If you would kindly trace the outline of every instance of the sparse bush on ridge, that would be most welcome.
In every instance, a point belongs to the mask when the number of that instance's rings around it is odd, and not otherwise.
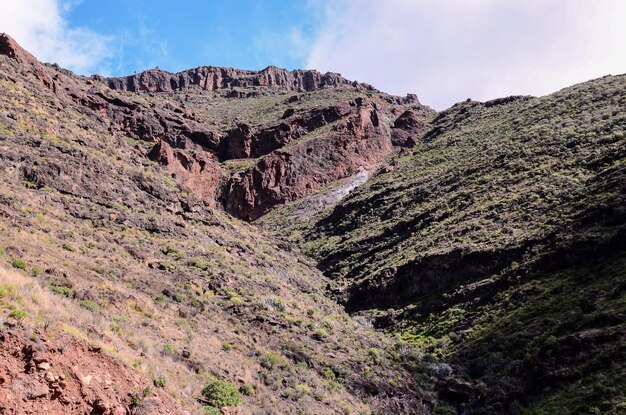
[[[213,380],[206,385],[202,390],[202,395],[208,405],[217,408],[233,406],[239,406],[241,399],[239,390],[229,382],[222,380]]]
[[[66,250],[72,252],[76,252],[77,250],[78,249],[71,244],[69,243],[64,243],[62,247]]]
[[[63,295],[69,298],[73,298],[75,295],[74,291],[70,288],[62,286],[50,285],[50,290],[54,293],[58,294]]]
[[[166,384],[166,379],[163,375],[159,375],[155,378],[154,383],[155,387],[164,388]]]
[[[14,258],[12,261],[12,266],[15,268],[23,270],[26,270],[27,266],[27,262],[24,260],[20,258]]]
[[[9,313],[9,317],[11,317],[20,322],[24,320],[28,315],[28,313],[22,310],[16,309],[17,310],[13,310]]]
[[[99,304],[93,301],[89,300],[83,300],[79,302],[80,306],[92,312],[98,312],[100,307]]]
[[[283,368],[287,366],[287,362],[286,358],[282,355],[278,353],[270,351],[267,351],[262,354],[259,359],[259,362],[262,367],[266,369]]]

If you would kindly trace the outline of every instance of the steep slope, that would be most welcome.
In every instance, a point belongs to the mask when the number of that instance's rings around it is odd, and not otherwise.
[[[440,395],[458,403],[458,409],[473,413],[617,413],[624,410],[625,389],[626,279],[626,76],[609,76],[568,88],[543,98],[513,97],[487,102],[462,102],[436,116],[410,153],[398,158],[333,208],[308,220],[296,221],[287,208],[264,220],[277,226],[284,223],[292,230],[291,239],[316,258],[324,274],[334,279],[336,292],[351,312],[370,315],[378,325],[417,345],[434,360],[454,364],[454,376],[472,379],[470,384],[448,379]]]
[[[52,326],[51,320],[59,320],[60,324],[68,324],[71,320],[85,324],[94,317],[90,312],[80,307],[77,302],[59,297],[49,290],[43,289],[37,281],[17,272],[0,268],[0,307],[11,309],[10,318],[0,328],[0,413],[62,414],[67,413],[85,413],[105,415],[134,413],[141,414],[157,413],[164,414],[178,414],[182,412],[181,407],[176,407],[171,397],[160,389],[151,387],[152,380],[107,355],[103,350],[107,343],[90,344]],[[39,327],[29,326],[27,330],[10,320],[21,322],[34,316],[47,322]]]
[[[178,413],[218,413],[222,405],[224,413],[259,414],[390,413],[425,414],[434,405],[429,392],[416,383],[408,368],[413,363],[395,356],[392,343],[361,321],[351,319],[342,308],[324,296],[328,280],[306,260],[279,241],[219,211],[219,201],[212,196],[230,174],[220,155],[230,139],[224,141],[219,128],[212,130],[208,114],[218,110],[261,117],[269,99],[282,102],[289,97],[270,91],[256,103],[197,92],[194,110],[179,103],[184,96],[139,94],[112,90],[100,79],[79,77],[54,66],[43,65],[6,36],[0,36],[0,60],[0,261],[19,272],[19,281],[48,291],[59,300],[65,298],[82,313],[67,313],[53,307],[46,312],[36,296],[17,289],[11,280],[0,280],[0,314],[7,324],[36,335],[19,341],[27,347],[40,347],[47,340],[73,336],[98,347],[108,356],[139,371],[132,379],[153,380],[153,389],[162,387],[182,408]],[[346,128],[361,128],[349,118],[374,107],[347,102]],[[302,109],[316,99],[324,101],[340,91],[326,91],[303,99]],[[120,396],[141,399],[126,381],[118,383]],[[2,377],[0,397],[12,390],[16,377]],[[16,402],[18,412],[27,410],[32,403]],[[173,169],[175,177],[153,160],[149,156]],[[0,362],[0,370],[15,370],[6,362]]]

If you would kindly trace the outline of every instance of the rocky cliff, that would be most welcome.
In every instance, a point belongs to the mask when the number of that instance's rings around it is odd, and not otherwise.
[[[301,92],[318,90],[325,87],[335,87],[343,85],[349,85],[366,90],[374,90],[370,85],[348,81],[339,74],[328,72],[324,74],[314,70],[297,70],[291,71],[273,66],[268,67],[260,71],[244,70],[230,68],[205,66],[177,73],[172,73],[156,69],[149,70],[135,75],[119,78],[109,78],[104,80],[111,89],[135,92],[169,92],[185,90],[196,87],[202,90],[210,91],[227,90],[234,88],[254,88],[259,87]]]

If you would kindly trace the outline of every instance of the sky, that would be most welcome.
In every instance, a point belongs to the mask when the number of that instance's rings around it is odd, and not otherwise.
[[[0,32],[6,32],[41,60],[55,63],[84,75],[98,73],[109,76],[121,76],[156,67],[174,72],[202,65],[227,66],[248,69],[260,69],[272,65],[293,69],[308,68],[341,73],[346,78],[368,83],[383,91],[398,95],[416,92],[421,102],[440,110],[468,98],[482,101],[512,94],[544,95],[576,83],[606,75],[626,73],[626,0],[243,0],[34,0],[0,0]]]

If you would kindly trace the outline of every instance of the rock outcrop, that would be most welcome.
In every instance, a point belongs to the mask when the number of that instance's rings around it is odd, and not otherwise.
[[[160,140],[153,148],[148,155],[149,158],[165,166],[176,178],[181,183],[187,188],[191,190],[209,204],[215,207],[215,193],[222,179],[223,174],[216,160],[210,157],[211,153],[207,153],[191,154],[172,148],[168,142]]]
[[[48,88],[55,88],[52,78],[49,73],[45,70],[45,66],[41,63],[31,54],[22,48],[15,40],[5,33],[0,33],[0,55],[5,55],[14,60],[18,63],[30,69],[39,80]]]
[[[135,92],[172,92],[197,87],[203,90],[212,91],[224,90],[236,87],[247,88],[257,87],[278,88],[291,91],[313,91],[326,87],[332,87],[342,85],[350,85],[359,86],[365,90],[372,90],[372,86],[352,82],[344,78],[340,74],[329,72],[323,74],[314,70],[297,70],[291,71],[273,66],[268,67],[260,71],[244,70],[222,67],[204,66],[177,73],[172,73],[158,69],[153,69],[134,75],[117,78],[109,78],[103,79],[111,89]]]
[[[415,138],[419,136],[421,132],[423,132],[426,127],[425,122],[421,119],[411,110],[407,110],[396,119],[394,123],[391,136],[393,145],[403,147],[413,147],[415,144]]]
[[[374,103],[364,100],[357,100],[349,114],[337,122],[329,132],[271,153],[260,160],[257,164],[241,174],[234,176],[224,197],[226,210],[236,216],[249,220],[254,220],[266,213],[273,207],[308,195],[336,180],[350,176],[362,168],[368,170],[384,160],[392,149],[390,127],[379,120],[379,111]]]
[[[329,124],[349,115],[354,109],[354,103],[340,102],[329,107],[311,110],[298,115],[291,111],[286,111],[280,124],[256,131],[249,125],[240,123],[228,132],[223,138],[221,143],[220,156],[222,160],[245,158],[255,158],[263,156],[285,146],[310,132]]]
[[[34,344],[25,339],[29,337],[23,329],[8,330],[0,327],[0,413],[24,413],[57,415],[67,413],[86,413],[102,415],[121,415],[133,413],[135,408],[142,405],[143,396],[134,401],[131,392],[144,387],[151,382],[135,373],[132,369],[121,364],[105,354],[65,334],[45,343]],[[171,397],[161,391],[150,390],[146,399],[156,403],[152,409],[152,414],[186,414],[187,412],[173,403]]]

